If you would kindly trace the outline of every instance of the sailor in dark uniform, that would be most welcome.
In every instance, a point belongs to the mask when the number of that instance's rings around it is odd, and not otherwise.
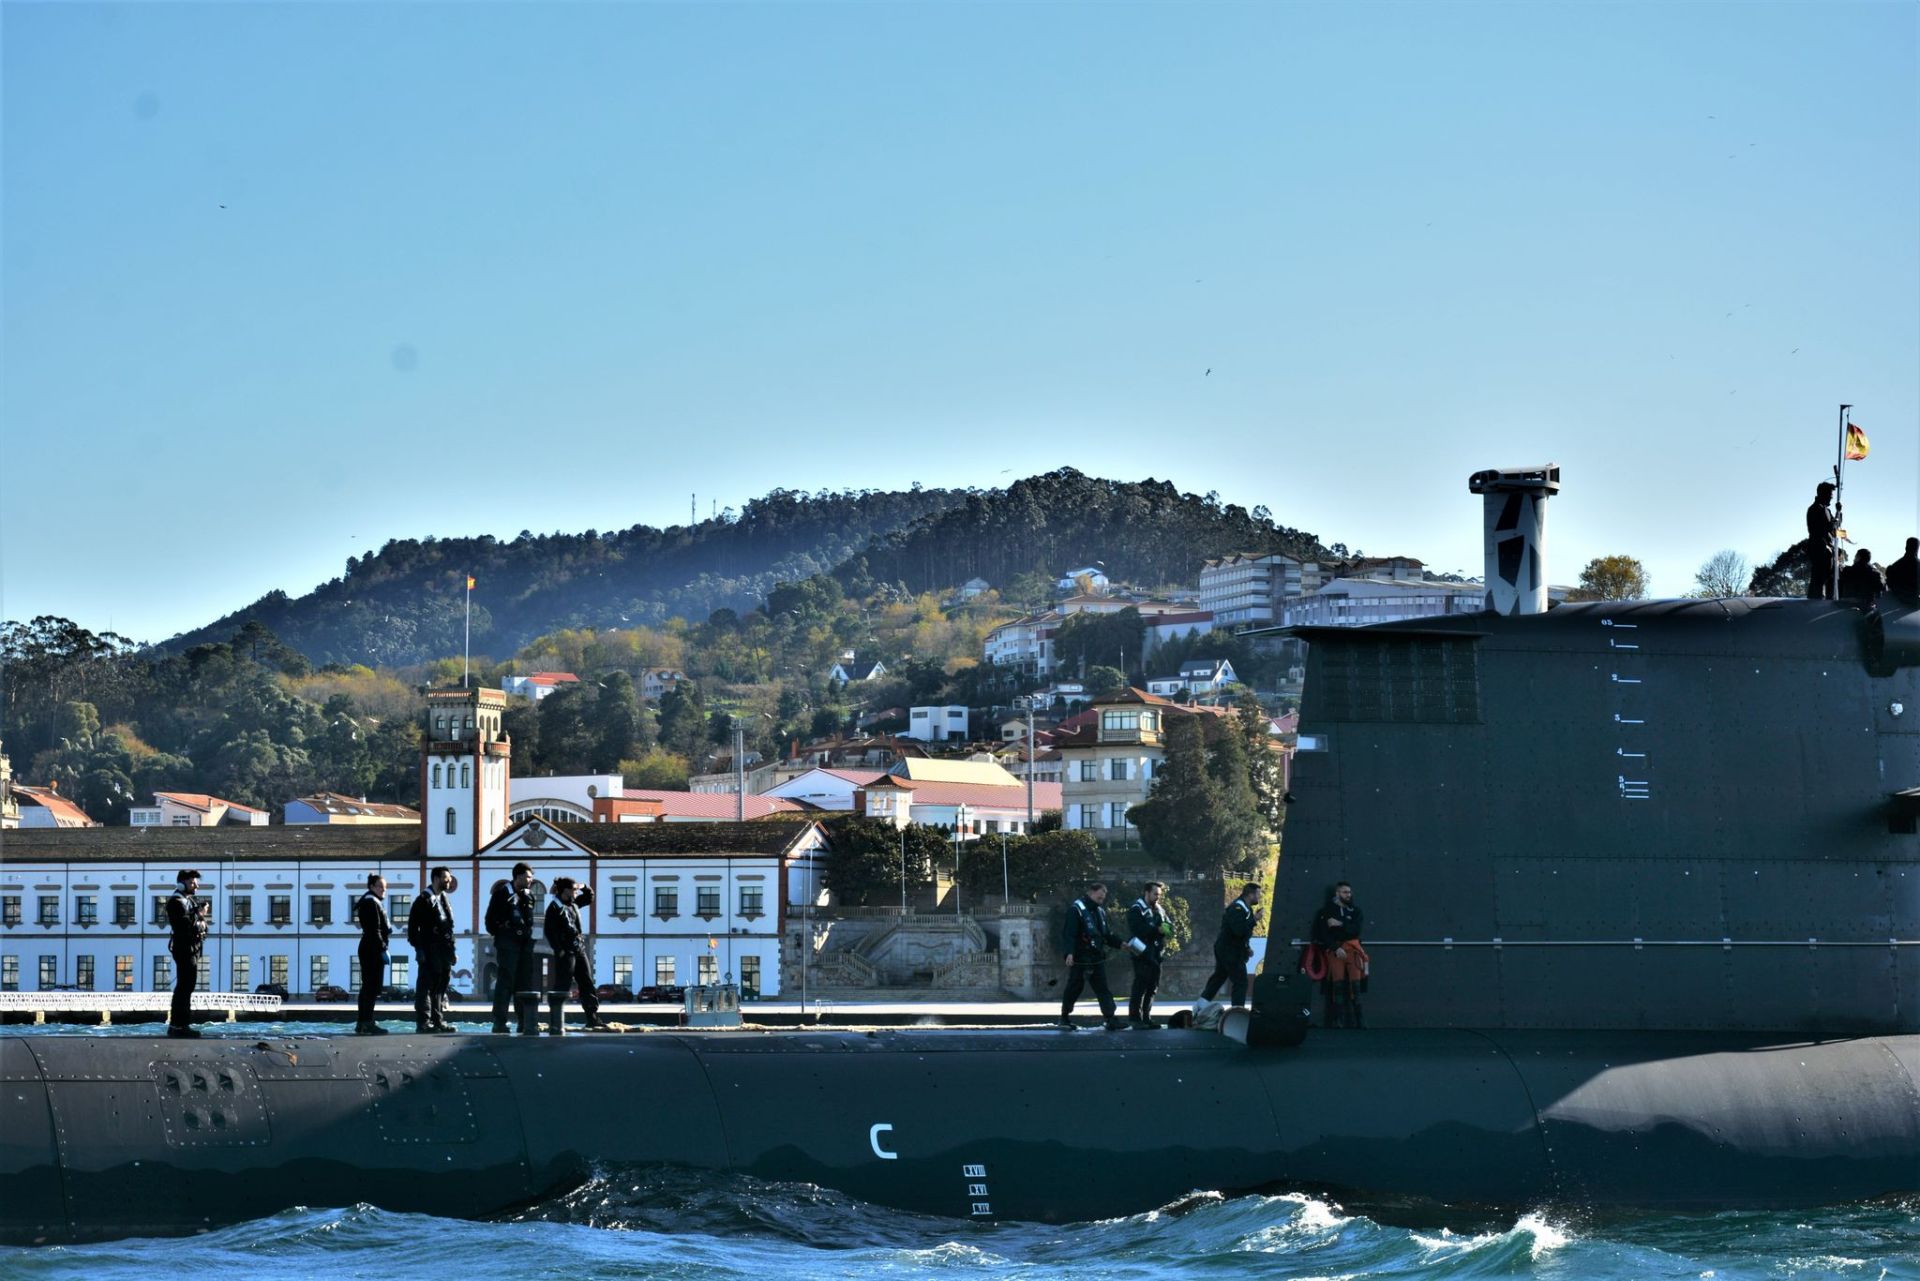
[[[508,1034],[507,1010],[510,1000],[532,993],[531,1001],[518,1001],[521,1035],[538,1035],[537,1006],[539,982],[535,971],[533,938],[535,905],[531,893],[533,869],[523,861],[514,865],[511,881],[495,885],[485,914],[485,924],[495,943],[497,967],[493,996],[493,1033]]]
[[[1906,541],[1904,555],[1886,567],[1885,583],[1886,590],[1908,606],[1920,604],[1920,538],[1909,537]]]
[[[1230,984],[1231,1005],[1238,1007],[1245,1005],[1249,982],[1247,965],[1253,954],[1251,943],[1255,922],[1255,911],[1264,892],[1258,883],[1248,882],[1226,908],[1214,946],[1215,968],[1202,990],[1202,1001],[1213,1002],[1223,985]]]
[[[598,1016],[600,1001],[596,988],[595,977],[587,940],[583,938],[575,953],[574,981],[578,990],[586,1027],[591,1029],[608,1027]],[[573,905],[577,910],[592,907],[594,896],[591,886],[577,886]]]
[[[1822,482],[1817,486],[1815,499],[1806,509],[1808,569],[1809,578],[1807,595],[1809,599],[1833,599],[1835,594],[1834,571],[1835,536],[1839,528],[1839,516],[1830,505],[1836,487],[1830,482]]]
[[[1854,562],[1842,570],[1839,579],[1838,598],[1859,604],[1870,611],[1886,587],[1878,570],[1873,567],[1870,549],[1862,548],[1856,551]]]
[[[1121,946],[1121,942],[1108,925],[1103,906],[1108,891],[1102,882],[1088,883],[1084,894],[1070,905],[1064,914],[1061,949],[1070,974],[1064,991],[1060,1024],[1069,1030],[1073,1027],[1071,1016],[1075,1002],[1085,988],[1091,987],[1100,1004],[1106,1028],[1111,1031],[1125,1027],[1116,1017],[1116,1006],[1106,978],[1105,965],[1109,948]]]
[[[191,997],[197,985],[198,966],[207,932],[211,904],[196,897],[201,874],[198,870],[183,870],[178,873],[176,891],[166,900],[165,909],[170,933],[169,950],[175,968],[175,981],[171,1001],[167,1036],[193,1038],[202,1035],[191,1023]]]
[[[392,929],[385,906],[386,881],[379,873],[371,873],[367,879],[367,889],[356,902],[355,917],[361,932],[358,953],[361,973],[356,1034],[367,1035],[387,1034],[375,1020],[375,1005],[385,985]]]
[[[455,884],[452,874],[446,867],[435,867],[430,874],[428,892],[413,899],[407,923],[408,941],[418,960],[419,980],[415,996],[416,1032],[453,1032],[447,1020],[447,995],[456,954],[455,931],[449,895]]]
[[[564,1008],[568,993],[573,984],[582,935],[581,918],[574,903],[576,883],[572,878],[563,876],[555,879],[552,890],[553,900],[547,907],[544,922],[543,934],[552,954],[548,1000],[549,1018],[548,1033],[556,1036],[565,1034]]]
[[[1151,1021],[1151,1006],[1159,982],[1169,931],[1167,914],[1161,903],[1165,888],[1163,883],[1155,881],[1146,885],[1141,896],[1128,908],[1127,921],[1130,936],[1127,943],[1133,970],[1133,981],[1129,1001],[1130,1021],[1136,1027],[1154,1029],[1160,1026]]]
[[[1325,1027],[1363,1027],[1360,993],[1370,968],[1370,959],[1361,941],[1365,923],[1364,912],[1354,901],[1351,885],[1341,880],[1329,891],[1327,899],[1315,916],[1311,932],[1312,941],[1325,953],[1327,967]]]

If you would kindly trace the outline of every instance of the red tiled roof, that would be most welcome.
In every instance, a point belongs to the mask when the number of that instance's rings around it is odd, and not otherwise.
[[[154,792],[155,799],[164,798],[173,801],[178,804],[204,812],[209,811],[217,804],[246,813],[266,813],[265,810],[230,801],[206,794],[167,792]]]
[[[852,783],[858,786],[864,786],[887,776],[885,771],[857,770],[822,767],[822,772]]]
[[[577,675],[566,672],[537,672],[524,678],[528,684],[548,686],[569,682],[576,683],[580,680]]]
[[[638,799],[658,802],[662,807],[662,819],[684,818],[730,820],[736,817],[736,796],[732,793],[699,793],[665,790],[624,788],[620,800]],[[749,795],[745,798],[744,811],[747,820],[762,818],[774,813],[800,811],[806,808],[795,802],[784,798]]]
[[[53,816],[56,827],[88,827],[100,826],[72,801],[59,795],[55,789],[15,784],[12,789],[15,796],[25,803],[38,805],[45,809]]]

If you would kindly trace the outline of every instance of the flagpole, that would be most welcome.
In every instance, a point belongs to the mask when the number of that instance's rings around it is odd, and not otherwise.
[[[1844,465],[1846,457],[1848,411],[1853,407],[1849,404],[1840,404],[1839,409],[1838,442],[1835,469],[1835,500],[1834,513],[1836,530],[1844,528],[1843,501]],[[1830,570],[1831,580],[1834,586],[1834,599],[1838,598],[1839,575],[1845,564],[1845,552],[1837,535],[1833,541]]]
[[[462,689],[467,688],[469,684],[470,666],[471,610],[472,576],[468,574],[465,598],[464,644],[463,661],[463,672]]]

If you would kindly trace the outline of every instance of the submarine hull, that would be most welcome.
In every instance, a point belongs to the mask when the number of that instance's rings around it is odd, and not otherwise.
[[[399,1211],[479,1217],[572,1187],[600,1164],[670,1165],[816,1183],[883,1206],[960,1218],[1070,1221],[1147,1210],[1194,1191],[1291,1187],[1505,1206],[1768,1207],[1845,1202],[1920,1190],[1920,1036],[1798,1043],[1728,1034],[1408,1030],[1315,1033],[1287,1052],[1257,1051],[1210,1033],[1003,1031],[676,1033],[558,1039],[288,1037],[283,1039],[0,1036],[0,1238],[16,1245],[188,1233],[301,1205],[373,1204]]]

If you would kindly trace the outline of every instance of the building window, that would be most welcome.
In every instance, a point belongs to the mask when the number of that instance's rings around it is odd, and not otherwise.
[[[132,925],[135,921],[135,897],[130,895],[116,895],[114,902],[114,924],[119,925]]]
[[[60,919],[60,900],[58,896],[50,895],[43,895],[38,897],[38,923],[43,926],[59,924]]]
[[[612,976],[613,985],[631,988],[633,977],[633,957],[617,955],[613,959]]]
[[[171,825],[184,827],[193,826],[194,823],[191,817],[183,815],[176,815],[171,820]]]
[[[135,973],[134,975],[135,958],[131,955],[115,956],[114,967],[114,986],[116,991],[126,992],[134,989]]]
[[[212,986],[211,967],[211,958],[204,954],[196,959],[196,986],[203,991],[210,990]]]
[[[460,768],[460,787],[463,789],[470,787],[470,764],[467,762],[462,762]]]
[[[40,990],[50,990],[58,985],[59,956],[55,955],[40,955],[38,965],[38,985]]]
[[[718,962],[716,957],[710,953],[706,953],[697,957],[697,983],[704,985],[711,985],[718,982]]]
[[[441,766],[436,762],[431,769],[431,789],[439,789],[441,786]]]
[[[675,984],[677,971],[676,958],[672,956],[656,956],[654,973],[656,985],[666,986]],[[5,960],[14,963],[17,971],[17,962],[10,957]]]
[[[1090,782],[1097,781],[1097,776],[1098,763],[1093,760],[1081,760],[1079,764],[1079,780],[1083,782]]]
[[[411,910],[412,896],[405,894],[390,893],[387,897],[388,914],[391,921],[402,923],[402,927]]]
[[[1113,781],[1125,781],[1129,779],[1129,760],[1116,758],[1109,761],[1109,779]]]
[[[631,886],[615,887],[613,891],[613,912],[615,916],[623,918],[635,915],[636,909],[636,888]]]
[[[450,836],[457,835],[457,817],[456,808],[449,806],[445,812],[445,834]]]
[[[291,895],[269,895],[269,923],[273,925],[287,925],[291,923]]]
[[[718,887],[703,886],[697,888],[697,915],[703,918],[717,917],[721,911],[721,893]]]
[[[19,964],[18,957],[14,955],[0,956],[0,991],[14,992],[19,990]]]
[[[654,915],[662,917],[678,916],[678,894],[677,887],[660,886],[654,889]]]
[[[252,923],[250,895],[236,895],[229,898],[229,915],[231,924],[235,926],[248,926]]]
[[[93,991],[95,986],[95,958],[89,954],[83,954],[75,957],[75,984],[78,989],[85,991]]]
[[[1083,829],[1093,829],[1099,826],[1098,819],[1100,808],[1097,804],[1083,804],[1079,806],[1080,818],[1079,827]]]
[[[268,974],[269,982],[284,988],[289,980],[289,958],[285,955],[269,955],[269,961]]]
[[[22,900],[20,895],[0,896],[0,924],[7,926],[16,926],[21,923],[22,915]]]
[[[153,896],[151,901],[152,905],[152,911],[151,924],[166,929],[169,925],[166,909],[167,896]]]
[[[764,888],[757,886],[741,886],[739,893],[740,905],[739,909],[742,916],[758,916],[764,914]]]
[[[1121,802],[1111,802],[1108,807],[1109,827],[1118,828],[1129,826],[1126,816],[1129,807],[1127,803]]]
[[[1140,714],[1136,711],[1108,711],[1102,713],[1102,730],[1107,731],[1135,732],[1140,728]]]
[[[97,895],[77,895],[75,901],[75,920],[77,924],[90,926],[98,923]]]
[[[243,955],[237,955],[232,958],[231,967],[231,987],[233,991],[243,993],[251,991],[251,974],[250,957]]]
[[[317,926],[331,925],[333,919],[333,910],[330,896],[325,894],[311,894],[309,898],[309,910],[308,923]]]
[[[330,957],[323,955],[317,955],[309,958],[309,993],[317,993],[321,987],[327,984],[330,976]]]
[[[389,983],[394,986],[401,987],[409,987],[410,975],[410,958],[406,956],[391,956],[389,960]]]
[[[173,973],[171,959],[165,955],[157,955],[152,958],[152,991],[167,991],[173,987]]]
[[[740,957],[740,982],[743,997],[749,995],[758,998],[761,988],[761,958],[757,956]]]
[[[362,967],[357,954],[349,958],[349,977],[348,990],[357,994],[362,984]]]

